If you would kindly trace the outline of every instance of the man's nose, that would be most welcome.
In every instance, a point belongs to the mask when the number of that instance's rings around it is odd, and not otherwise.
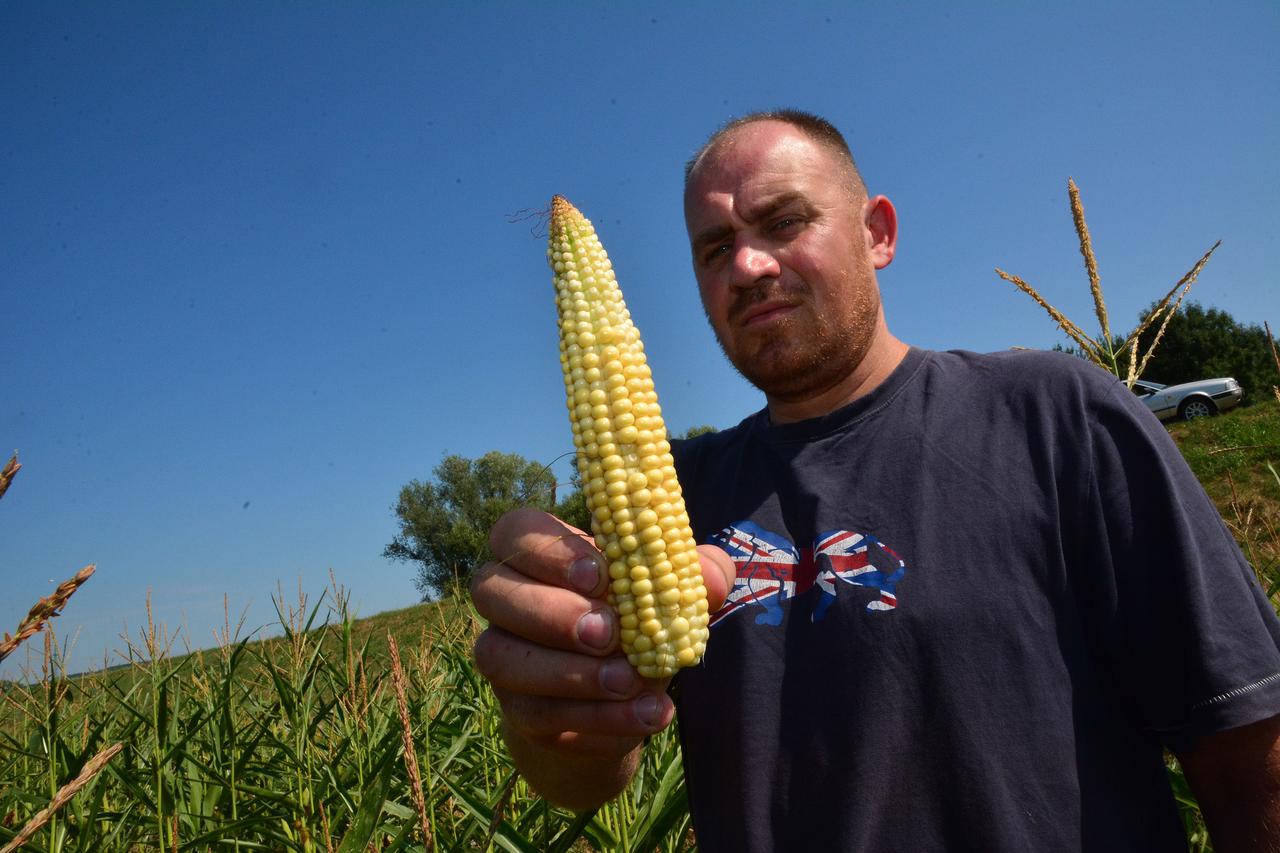
[[[753,286],[764,278],[775,279],[780,276],[780,265],[773,253],[750,240],[740,240],[733,248],[731,284],[736,287],[745,288]]]

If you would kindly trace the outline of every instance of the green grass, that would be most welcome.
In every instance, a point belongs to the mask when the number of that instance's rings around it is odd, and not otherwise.
[[[1247,407],[1230,410],[1219,416],[1171,424],[1169,430],[1183,455],[1210,495],[1221,508],[1231,497],[1227,474],[1232,476],[1238,489],[1247,489],[1251,495],[1280,503],[1280,486],[1266,468],[1267,463],[1280,464],[1280,404],[1272,399]]]
[[[1280,611],[1280,473],[1280,401],[1263,400],[1253,406],[1228,411],[1220,416],[1172,425],[1170,432],[1183,455],[1226,521],[1275,605]]]

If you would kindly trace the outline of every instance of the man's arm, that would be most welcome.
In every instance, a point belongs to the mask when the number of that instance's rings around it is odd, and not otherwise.
[[[632,778],[640,760],[642,738],[665,728],[674,717],[674,706],[665,692],[667,682],[642,679],[619,652],[618,620],[605,599],[608,582],[603,560],[589,537],[546,513],[525,509],[506,514],[492,529],[491,546],[499,561],[477,568],[471,587],[476,609],[490,624],[475,642],[474,654],[478,670],[489,681],[502,708],[504,738],[519,770],[539,793],[558,804],[578,809],[594,808],[618,794]],[[702,545],[699,550],[711,610],[720,607],[735,574],[731,559],[721,550]]]
[[[1177,755],[1204,815],[1215,850],[1219,853],[1280,853],[1280,715],[1265,720],[1200,738],[1193,748]]]

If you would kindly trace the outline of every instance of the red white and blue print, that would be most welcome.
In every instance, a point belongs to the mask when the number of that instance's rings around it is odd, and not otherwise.
[[[870,534],[834,529],[819,535],[811,548],[799,549],[784,536],[764,529],[750,521],[739,521],[714,535],[710,541],[726,551],[735,562],[737,577],[725,603],[710,619],[711,626],[747,607],[760,608],[755,619],[756,624],[779,625],[783,618],[783,603],[816,587],[821,594],[812,611],[812,621],[821,620],[837,595],[838,583],[874,589],[880,594],[866,605],[868,611],[893,611],[898,605],[896,586],[906,573],[905,563],[893,550]]]

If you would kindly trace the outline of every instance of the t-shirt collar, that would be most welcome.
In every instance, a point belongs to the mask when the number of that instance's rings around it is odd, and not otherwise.
[[[770,420],[767,407],[756,413],[752,418],[752,431],[767,441],[783,443],[808,441],[839,430],[865,417],[869,417],[887,405],[927,361],[929,353],[912,345],[902,360],[887,378],[869,393],[825,415],[801,421],[774,425]]]

